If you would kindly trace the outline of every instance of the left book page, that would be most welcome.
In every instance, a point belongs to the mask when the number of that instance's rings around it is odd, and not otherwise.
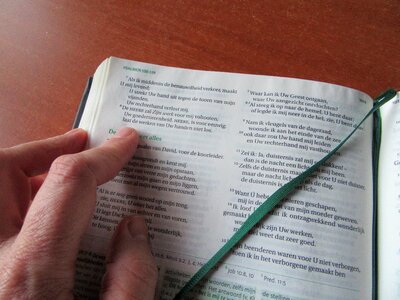
[[[104,266],[104,257],[116,224],[126,215],[140,214],[146,217],[153,250],[160,269],[157,299],[170,299],[197,269],[218,250],[254,209],[278,188],[320,159],[351,131],[353,124],[362,118],[372,106],[372,100],[366,95],[354,90],[334,85],[295,79],[179,69],[112,58],[105,61],[97,70],[80,126],[88,131],[90,136],[89,147],[95,147],[114,134],[118,128],[125,126],[135,127],[140,133],[141,139],[137,153],[113,181],[99,187],[97,205],[93,219],[82,244],[77,266],[76,294],[96,296]],[[372,293],[372,163],[371,155],[372,123],[370,119],[344,149],[284,202],[241,243],[207,281],[195,289],[195,298],[212,299],[356,299],[370,298]]]

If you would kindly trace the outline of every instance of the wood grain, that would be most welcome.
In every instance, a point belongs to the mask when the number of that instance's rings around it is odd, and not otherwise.
[[[80,1],[76,0],[52,1],[39,0],[31,1],[0,1],[0,148],[65,132],[71,127],[87,77],[93,74],[99,63],[109,55],[164,65],[198,69],[295,77],[329,82],[349,86],[364,91],[373,96],[389,87],[399,88],[400,78],[400,8],[398,0],[372,1],[318,1],[282,0],[260,1],[103,1]]]

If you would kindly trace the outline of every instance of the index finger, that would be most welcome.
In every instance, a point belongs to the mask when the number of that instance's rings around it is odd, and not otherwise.
[[[5,150],[10,154],[13,165],[21,168],[27,176],[34,176],[47,171],[54,159],[62,155],[70,153],[75,153],[82,150],[85,146],[87,135],[85,131],[79,128],[70,131],[65,134],[43,140],[31,142],[13,147]]]
[[[138,135],[134,130],[125,128],[121,130],[112,138],[99,147],[75,154],[63,156],[55,160],[50,169],[47,177],[37,194],[27,214],[24,224],[16,241],[19,245],[22,252],[30,257],[41,261],[44,268],[53,269],[55,265],[67,266],[73,270],[74,265],[78,250],[80,241],[90,221],[96,202],[96,186],[112,179],[133,155],[138,143]]]

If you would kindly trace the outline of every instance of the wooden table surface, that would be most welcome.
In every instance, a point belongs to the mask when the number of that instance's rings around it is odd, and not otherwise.
[[[321,0],[217,1],[165,1],[159,0],[117,1],[41,0],[1,0],[0,5],[0,148],[62,133],[70,129],[87,79],[103,59],[114,56],[158,64],[188,68],[295,77],[341,84],[361,90],[373,96],[390,87],[400,88],[400,4],[398,0],[373,1]]]

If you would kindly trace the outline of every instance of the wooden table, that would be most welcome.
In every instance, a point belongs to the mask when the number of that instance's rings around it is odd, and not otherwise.
[[[340,84],[362,90],[374,96],[389,87],[400,88],[400,4],[398,0],[372,1],[273,0],[269,1],[148,1],[106,1],[102,4],[97,1],[66,0],[52,1],[39,0],[23,1],[4,0],[0,2],[0,148],[65,132],[70,129],[87,79],[105,57],[114,56],[158,64],[188,68],[296,77]]]

